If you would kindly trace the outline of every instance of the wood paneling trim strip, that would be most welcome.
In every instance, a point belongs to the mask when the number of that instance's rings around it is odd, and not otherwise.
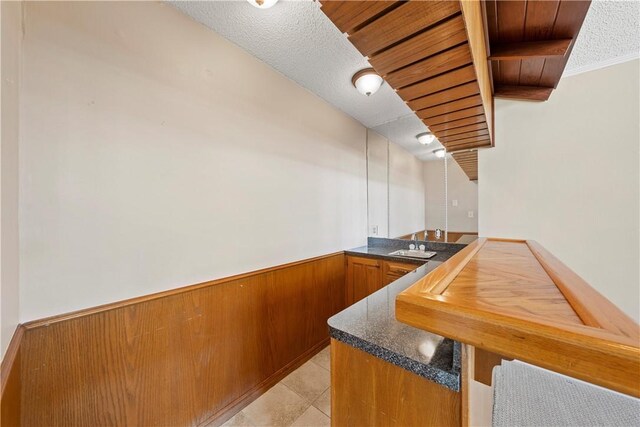
[[[471,363],[471,355],[474,347],[461,344],[461,427],[470,427],[470,379],[473,374],[473,366]]]
[[[499,85],[494,88],[494,96],[499,98],[518,99],[534,101],[546,101],[550,96],[554,88],[552,87],[528,86],[523,86],[521,85],[517,86]]]
[[[509,44],[495,45],[491,47],[491,54],[489,58],[492,60],[518,60],[536,58],[562,57],[566,54],[573,39],[561,39],[559,40],[550,40],[523,42],[513,43]]]

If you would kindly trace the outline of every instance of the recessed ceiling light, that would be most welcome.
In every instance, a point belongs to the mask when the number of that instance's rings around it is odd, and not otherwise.
[[[267,9],[271,7],[276,4],[278,0],[247,0],[250,4],[257,8],[262,9]]]
[[[428,132],[424,132],[417,135],[416,136],[417,139],[420,144],[427,145],[432,143],[436,138],[432,133]]]
[[[433,152],[437,158],[444,158],[446,153],[445,149],[443,148],[435,150]]]
[[[377,74],[373,68],[368,68],[359,71],[353,75],[352,79],[352,83],[361,94],[368,96],[378,91],[382,84],[383,80],[381,76]]]

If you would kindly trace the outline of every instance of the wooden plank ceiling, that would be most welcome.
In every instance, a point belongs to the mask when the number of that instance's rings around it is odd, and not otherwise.
[[[449,152],[493,146],[492,137],[492,96],[481,4],[476,2],[442,1],[343,1],[322,0],[322,10],[339,30],[347,34],[350,41],[369,61],[372,66],[430,129]],[[468,34],[474,31],[481,35],[474,40],[469,40]],[[484,67],[484,74],[477,70]],[[477,180],[477,171],[472,178]]]
[[[565,67],[576,38],[585,18],[591,1],[565,0],[484,0],[488,35],[490,44],[490,56],[495,98],[499,97],[538,101],[546,101],[557,86]]]
[[[531,100],[546,100],[559,81],[578,32],[585,18],[590,2],[577,0],[515,0],[347,1],[321,0],[322,11],[368,60],[374,68],[428,127],[450,153],[493,147],[493,96]],[[453,156],[472,181],[477,179],[477,153]]]
[[[457,163],[458,163],[469,179],[473,181],[477,181],[478,177],[478,154],[477,150],[472,150],[470,151],[466,151],[456,152],[452,153],[452,156]]]

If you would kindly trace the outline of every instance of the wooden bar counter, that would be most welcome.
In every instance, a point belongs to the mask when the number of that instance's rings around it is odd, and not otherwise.
[[[399,321],[486,351],[523,361],[636,397],[640,397],[640,327],[636,323],[538,244],[532,241],[480,238],[398,295],[396,299],[396,317]]]

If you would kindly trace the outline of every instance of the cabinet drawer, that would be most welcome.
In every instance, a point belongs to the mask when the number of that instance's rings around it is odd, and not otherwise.
[[[383,285],[385,286],[389,284],[414,270],[419,267],[419,265],[413,264],[390,261],[384,261],[382,268],[383,272]]]
[[[384,277],[384,281],[383,285],[385,286],[389,284],[402,277],[403,275],[390,274],[386,274]]]
[[[388,274],[398,275],[402,276],[418,268],[418,265],[401,263],[385,261],[385,265],[386,263],[385,273]]]

